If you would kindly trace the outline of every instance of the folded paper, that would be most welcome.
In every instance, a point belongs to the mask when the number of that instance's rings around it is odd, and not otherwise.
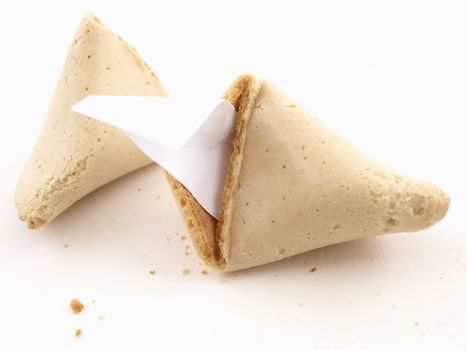
[[[99,20],[92,15],[87,15],[78,28],[67,57],[60,79],[41,133],[33,153],[25,167],[16,188],[15,199],[20,218],[26,221],[29,228],[38,228],[54,218],[82,197],[99,187],[117,178],[152,162],[125,134],[118,129],[89,118],[79,117],[69,108],[89,94],[160,96],[167,95],[158,78],[132,47],[115,34],[103,26]]]
[[[235,109],[228,101],[210,101],[199,98],[193,100],[169,97],[99,96],[90,96],[73,107],[74,111],[97,119],[108,124],[116,126],[123,130],[140,149],[154,161],[163,167],[192,193],[203,208],[215,218],[219,218],[219,210],[231,152],[235,121]]]
[[[369,158],[327,127],[272,85],[256,77],[247,75],[239,78],[223,96],[234,105],[237,111],[235,137],[218,220],[209,215],[182,183],[167,174],[173,192],[199,255],[205,263],[220,270],[231,271],[249,268],[286,258],[310,250],[337,243],[381,234],[420,230],[430,227],[444,217],[449,207],[449,198],[435,185],[411,179]]]

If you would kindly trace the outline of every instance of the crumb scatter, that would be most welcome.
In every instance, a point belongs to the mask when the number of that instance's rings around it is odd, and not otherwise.
[[[312,273],[318,270],[317,269],[316,267],[312,267],[310,270],[311,273],[312,271]]]
[[[182,269],[182,273],[183,275],[187,275],[191,273],[191,270],[187,268],[183,268],[185,269]]]
[[[75,337],[80,337],[82,334],[82,330],[80,329],[76,329],[74,332]]]

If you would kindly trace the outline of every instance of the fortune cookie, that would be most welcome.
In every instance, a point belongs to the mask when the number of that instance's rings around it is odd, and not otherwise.
[[[88,95],[146,95],[163,96],[167,95],[158,78],[133,48],[117,35],[109,30],[93,15],[88,15],[82,20],[72,43],[43,127],[33,153],[23,171],[16,188],[15,199],[18,212],[21,219],[27,222],[28,228],[38,228],[50,221],[88,193],[128,173],[151,163],[150,159],[139,150],[122,131],[93,119],[84,117],[69,110],[72,106]]]
[[[205,263],[219,270],[230,271],[245,269],[290,257],[297,254],[332,244],[381,234],[421,230],[430,227],[444,217],[449,207],[449,198],[435,185],[411,179],[369,158],[327,127],[272,85],[256,77],[247,75],[237,79],[224,96],[237,109],[236,130],[228,173],[224,189],[219,222],[210,216],[183,185],[167,173],[168,180],[177,203],[186,222],[198,254]]]

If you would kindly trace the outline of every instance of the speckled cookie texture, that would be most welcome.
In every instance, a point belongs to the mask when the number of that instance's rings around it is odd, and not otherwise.
[[[33,153],[24,169],[16,188],[15,199],[20,218],[26,222],[29,228],[38,228],[53,219],[85,195],[121,176],[152,162],[118,129],[70,111],[72,106],[88,95],[146,95],[163,96],[167,95],[158,78],[132,47],[117,35],[109,30],[93,15],[87,15],[80,24],[72,43],[43,127]]]
[[[191,234],[199,255],[209,265],[220,270],[231,271],[244,269],[272,262],[314,249],[341,242],[388,233],[416,231],[430,227],[444,217],[449,207],[449,198],[435,185],[409,178],[369,158],[310,114],[272,85],[254,76],[247,75],[239,78],[224,95],[237,109],[237,128],[229,171],[225,186],[220,221],[216,220],[207,214],[186,189],[169,175],[169,182]]]

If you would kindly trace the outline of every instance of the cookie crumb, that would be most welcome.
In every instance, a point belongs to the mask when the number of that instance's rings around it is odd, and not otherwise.
[[[81,312],[84,308],[84,305],[77,299],[73,299],[70,303],[70,307],[75,314],[77,314]]]
[[[420,325],[419,321],[415,321],[414,325],[417,327]]]
[[[185,269],[182,269],[182,274],[186,275],[191,273],[191,270],[187,268],[183,268]]]
[[[91,301],[94,305],[96,303],[95,299],[92,299]]]
[[[74,332],[75,337],[80,337],[82,334],[82,330],[80,329],[76,329]]]
[[[202,273],[200,274],[207,275],[209,274],[208,270],[204,269],[200,272]]]
[[[312,267],[310,270],[311,273],[312,271],[312,273],[318,270],[317,269],[316,267]]]
[[[161,197],[161,195],[157,195],[156,198],[156,199],[160,199]]]
[[[154,270],[150,270],[149,273],[151,275],[155,275],[156,273],[156,271]]]
[[[104,320],[105,319],[103,315],[99,315],[98,318],[98,320]]]
[[[66,243],[62,246],[65,248],[69,248],[69,244]]]
[[[186,239],[187,237],[185,236],[181,236],[181,239],[182,241]]]

